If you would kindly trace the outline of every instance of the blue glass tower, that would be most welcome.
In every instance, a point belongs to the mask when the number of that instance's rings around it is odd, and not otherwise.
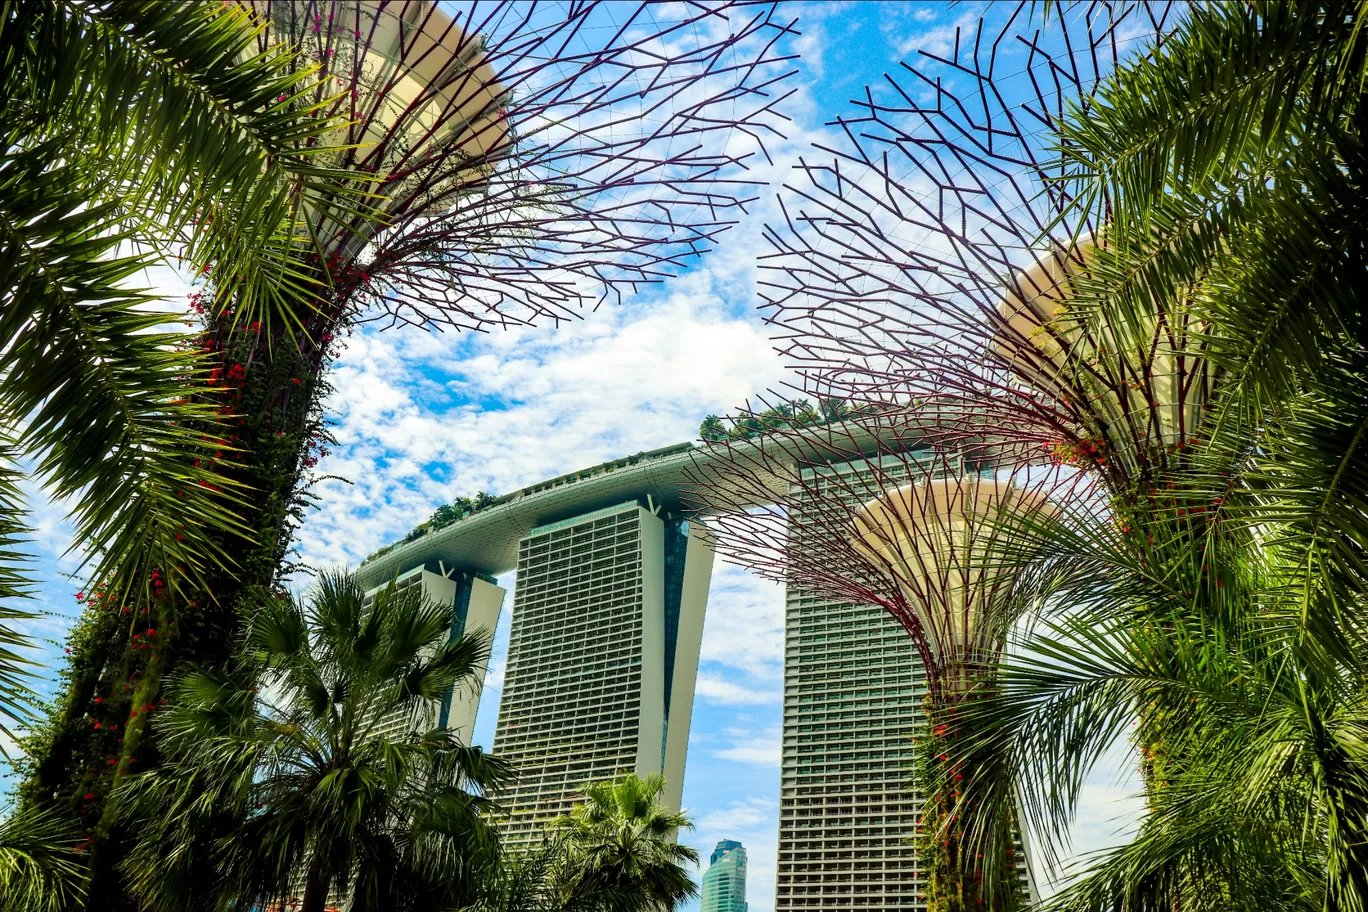
[[[702,912],[746,912],[746,879],[747,853],[742,843],[732,840],[721,840],[711,855],[710,866],[702,880],[701,906]]]

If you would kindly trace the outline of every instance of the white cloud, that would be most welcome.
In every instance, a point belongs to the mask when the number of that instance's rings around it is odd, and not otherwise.
[[[734,803],[725,808],[719,808],[705,814],[697,821],[696,828],[700,834],[716,832],[721,833],[733,832],[769,826],[778,810],[777,802],[766,798],[750,798],[742,802]],[[729,837],[721,834],[720,839]]]
[[[352,337],[331,379],[336,390],[330,402],[339,445],[319,470],[349,479],[352,485],[326,481],[320,488],[331,514],[346,522],[312,519],[299,535],[305,559],[315,563],[355,562],[426,517],[438,503],[482,489],[502,492],[617,456],[695,438],[699,421],[710,412],[727,410],[760,388],[779,384],[785,375],[764,331],[750,315],[739,316],[716,294],[683,288],[662,299],[599,312],[587,321],[553,330],[526,330],[464,340],[415,333],[363,331]]]
[[[729,741],[729,746],[711,751],[714,757],[751,765],[779,767],[781,760],[781,730],[777,727],[759,732],[734,728],[724,729],[721,735]]]
[[[762,579],[735,566],[720,563],[714,571],[703,635],[701,658],[704,663],[717,663],[744,672],[748,678],[765,687],[776,689],[782,688],[784,614],[784,593],[782,585]]]
[[[924,7],[916,8],[910,6],[906,8],[908,14],[890,19],[885,26],[896,51],[902,59],[910,60],[922,52],[945,58],[953,55],[958,32],[961,49],[971,40],[975,29],[984,12],[984,4],[968,4],[958,9],[959,15],[954,19],[931,28],[925,26],[938,17],[934,15],[928,15],[930,8]],[[908,20],[916,23],[915,27],[908,27]]]
[[[700,673],[696,685],[696,695],[712,702],[727,705],[757,705],[779,702],[783,695],[777,690],[762,690],[741,685],[711,675]]]

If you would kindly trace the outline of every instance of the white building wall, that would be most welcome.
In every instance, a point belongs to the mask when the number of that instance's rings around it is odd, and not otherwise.
[[[479,577],[470,579],[470,591],[464,626],[465,633],[481,631],[492,644],[506,594],[506,590]],[[470,745],[488,663],[487,659],[480,669],[478,679],[475,683],[458,687],[452,695],[447,714],[447,727],[455,732],[461,743]]]
[[[715,553],[712,540],[704,526],[696,521],[689,524],[672,683],[664,767],[666,786],[663,801],[668,810],[677,811],[681,809],[687,751],[705,615]]]
[[[441,568],[435,573],[424,567],[416,567],[395,577],[396,590],[403,591],[413,586],[421,586],[424,598],[448,607],[454,612],[458,610],[456,600],[462,594],[463,584],[469,587],[470,593],[463,625],[464,631],[483,630],[492,641],[506,593],[504,589],[483,579],[458,571]],[[449,697],[446,708],[447,728],[454,730],[462,743],[467,744],[473,732],[482,684],[488,669],[488,657],[476,668],[475,683],[459,685]],[[428,718],[417,720],[417,729],[439,725],[441,710],[435,707]],[[385,724],[392,733],[413,724],[411,720],[397,719]],[[368,599],[385,586],[378,586],[366,592]]]

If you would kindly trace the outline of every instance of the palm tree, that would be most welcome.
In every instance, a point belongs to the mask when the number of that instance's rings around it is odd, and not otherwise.
[[[92,706],[100,676],[124,682],[135,673],[141,690],[155,683],[145,650],[121,662],[77,652],[66,671],[60,712],[40,723],[31,714],[29,639],[21,631],[29,588],[20,568],[28,525],[18,482],[27,475],[65,503],[95,581],[72,641],[129,643],[135,628],[159,631],[170,645],[179,635],[167,608],[172,596],[229,562],[221,537],[244,536],[241,487],[225,477],[215,457],[222,450],[219,406],[188,393],[189,386],[219,386],[194,335],[180,329],[185,304],[163,302],[138,285],[143,269],[181,261],[194,270],[212,265],[267,295],[289,287],[294,268],[278,243],[292,232],[290,214],[303,205],[331,210],[337,203],[320,192],[324,172],[297,139],[328,127],[330,116],[281,104],[310,74],[286,53],[255,50],[257,30],[242,7],[139,1],[5,4],[0,11],[0,50],[6,62],[5,92],[0,105],[0,347],[0,514],[0,731],[14,718],[25,723],[26,776],[15,826],[46,818],[45,810],[63,816],[78,840],[97,832],[120,739],[136,740],[144,716],[128,715],[128,693]],[[112,712],[118,705],[123,733],[92,727],[88,711]],[[16,873],[60,859],[60,854],[34,852]],[[58,880],[72,874],[66,858],[51,873]],[[67,776],[74,756],[87,758],[78,775]]]
[[[120,637],[128,625],[120,610],[134,600],[158,613],[160,589],[177,590],[225,561],[214,533],[241,534],[240,500],[213,460],[219,417],[211,404],[187,395],[187,381],[205,383],[210,371],[192,334],[177,329],[184,305],[167,307],[136,284],[139,271],[181,255],[200,267],[210,262],[262,289],[279,286],[290,269],[266,250],[263,223],[278,233],[283,215],[306,199],[317,206],[318,175],[294,139],[329,122],[315,111],[293,111],[276,103],[307,78],[285,54],[252,51],[256,34],[245,11],[205,4],[62,2],[6,5],[0,13],[0,44],[6,59],[6,90],[0,102],[0,236],[0,512],[5,513],[0,559],[6,622],[25,616],[10,603],[27,591],[14,569],[26,527],[15,464],[35,465],[33,478],[67,500],[93,575],[103,585],[76,638]],[[67,728],[80,722],[82,713],[34,733],[26,742],[38,770],[25,798],[50,802],[62,785],[75,808],[86,789],[42,775],[42,765],[76,747]],[[26,710],[19,654],[0,655],[0,718]],[[77,663],[70,669],[69,692],[85,695],[99,670]],[[14,647],[26,644],[6,627],[0,639]]]
[[[615,912],[643,912],[649,910],[668,912],[698,891],[685,866],[698,864],[698,852],[676,843],[675,836],[680,828],[692,828],[688,815],[666,810],[660,802],[665,782],[659,774],[644,778],[628,773],[614,780],[593,783],[585,787],[585,802],[548,824],[548,834],[561,857],[562,871],[554,879],[557,904],[569,908],[590,908]]]
[[[353,577],[344,572],[324,573],[304,606],[287,597],[265,605],[251,623],[240,670],[200,669],[180,678],[173,706],[162,719],[164,759],[158,769],[133,777],[115,794],[116,811],[136,841],[124,864],[125,874],[145,909],[220,909],[225,902],[270,904],[298,898],[303,912],[320,912],[330,894],[349,893],[354,909],[445,909],[467,905],[498,854],[486,791],[506,781],[509,767],[432,725],[439,703],[455,686],[475,686],[489,643],[478,634],[449,639],[449,608],[423,600],[417,589],[381,591],[369,602]]]

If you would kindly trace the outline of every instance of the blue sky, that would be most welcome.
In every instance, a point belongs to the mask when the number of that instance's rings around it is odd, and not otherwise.
[[[648,290],[618,307],[606,307],[569,326],[459,336],[365,327],[350,340],[331,378],[336,390],[328,405],[339,444],[318,471],[349,480],[321,484],[322,506],[309,517],[298,538],[300,557],[311,565],[351,564],[407,531],[445,500],[482,490],[500,493],[617,456],[692,439],[705,414],[732,410],[749,397],[782,384],[788,376],[756,312],[756,257],[765,250],[760,228],[779,213],[773,198],[789,168],[828,132],[823,124],[848,108],[846,103],[920,48],[948,51],[956,24],[969,25],[982,13],[978,4],[910,3],[793,3],[785,11],[800,20],[798,91],[784,111],[793,119],[787,140],[770,146],[775,165],[757,167],[752,176],[772,184],[744,222],[729,233],[718,250],[665,286]],[[753,912],[773,909],[781,710],[783,609],[781,590],[735,567],[717,567],[705,630],[684,797],[698,827],[688,839],[705,858],[719,838],[738,838],[749,848],[749,901]],[[77,581],[60,578],[76,564],[65,552],[72,532],[57,509],[33,491],[40,597],[53,616],[39,632],[58,640],[69,623]],[[1124,753],[1099,772],[1086,790],[1074,847],[1081,851],[1115,840],[1117,828],[1136,813],[1131,784],[1122,781]],[[476,729],[476,742],[491,745],[511,606],[516,599],[516,581],[511,573],[500,581],[510,590]],[[185,293],[173,277],[156,276],[172,296]]]

